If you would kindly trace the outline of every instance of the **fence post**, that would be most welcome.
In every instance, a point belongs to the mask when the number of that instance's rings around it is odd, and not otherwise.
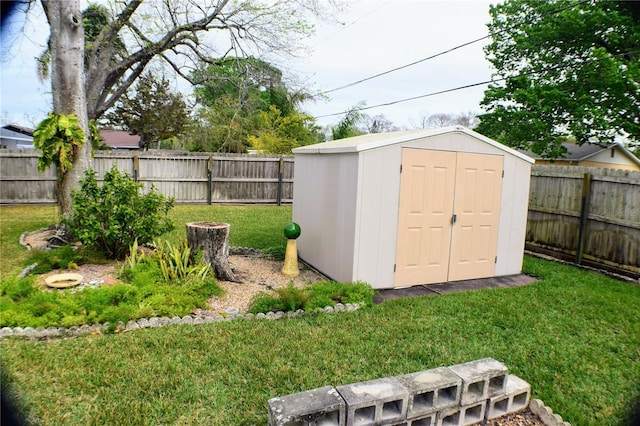
[[[207,169],[208,183],[208,205],[212,204],[213,179],[213,157],[214,156],[210,155],[208,161]]]
[[[137,182],[139,178],[139,159],[138,155],[134,155],[133,158],[133,180]]]
[[[278,179],[277,198],[277,205],[280,206],[282,202],[282,193],[284,166],[284,158],[280,156],[279,163]]]
[[[581,264],[585,241],[585,233],[588,220],[589,209],[591,190],[591,183],[592,177],[591,173],[584,173],[582,186],[581,207],[578,238],[575,262],[577,264]]]

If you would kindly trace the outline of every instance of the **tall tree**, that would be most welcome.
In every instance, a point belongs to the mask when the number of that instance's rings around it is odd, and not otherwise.
[[[228,0],[166,0],[161,2],[136,0],[125,0],[112,3],[111,17],[84,49],[83,21],[78,0],[41,0],[51,31],[51,73],[55,113],[76,114],[87,135],[87,120],[99,118],[117,102],[127,91],[153,60],[163,61],[184,78],[189,79],[185,69],[201,60],[223,57],[232,52],[237,56],[248,56],[247,52],[291,52],[300,46],[311,28],[306,19],[307,13],[320,14],[320,2],[315,0],[234,1]],[[76,175],[82,177],[91,163],[90,144],[84,144],[83,151],[77,156],[70,174],[67,195],[60,201],[66,214],[71,212],[70,189],[77,185]],[[212,33],[228,36],[215,37]]]
[[[156,79],[153,75],[149,74],[139,79],[134,96],[124,95],[118,102],[113,110],[106,115],[107,120],[114,125],[122,127],[126,130],[141,137],[140,148],[148,149],[151,144],[180,135],[187,124],[189,119],[186,103],[181,93],[174,93],[169,90],[169,81],[164,77]]]
[[[198,119],[191,128],[187,140],[188,149],[193,150],[228,152],[243,152],[252,145],[247,137],[272,130],[273,107],[277,112],[279,119],[293,115],[296,122],[300,117],[297,108],[301,102],[309,97],[303,92],[290,90],[283,80],[281,70],[265,61],[253,57],[245,58],[230,57],[221,59],[212,64],[204,63],[189,76],[198,83],[195,89],[196,99],[202,106],[198,112]]]
[[[557,157],[563,154],[562,142],[573,137],[578,144],[611,142],[617,135],[623,135],[636,143],[640,142],[640,1],[565,0],[509,0],[490,8],[492,20],[489,26],[493,39],[485,49],[486,56],[496,69],[495,78],[504,81],[489,86],[482,102],[487,113],[480,116],[481,121],[476,130],[509,145],[520,148],[529,148],[535,153],[549,157]]]
[[[79,0],[60,1],[52,0],[41,0],[51,31],[50,41],[51,51],[51,79],[53,95],[53,113],[63,115],[74,115],[78,120],[78,125],[83,131],[85,135],[90,135],[87,116],[85,90],[82,70],[84,61],[84,34],[80,9]],[[74,148],[73,167],[63,173],[59,182],[57,191],[59,210],[61,214],[68,214],[72,211],[71,194],[72,188],[79,186],[80,179],[84,178],[84,172],[92,166],[91,143],[85,143]]]

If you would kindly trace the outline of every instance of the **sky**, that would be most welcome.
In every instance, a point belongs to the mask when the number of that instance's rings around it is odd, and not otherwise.
[[[347,110],[361,103],[370,107],[486,81],[491,78],[491,70],[482,49],[487,39],[368,81],[335,91],[331,90],[426,58],[488,35],[486,25],[489,21],[489,0],[394,0],[390,1],[348,0],[344,11],[336,15],[336,20],[326,20],[318,23],[316,33],[306,42],[310,49],[310,55],[275,64],[315,93],[330,92],[303,106],[303,110],[316,117],[319,125],[335,125]],[[28,17],[23,33],[19,31],[21,25],[3,21],[2,44],[0,48],[0,121],[4,124],[12,123],[33,128],[51,110],[50,81],[39,82],[36,72],[35,59],[44,49],[48,35],[48,24],[38,3]],[[433,114],[481,113],[480,102],[487,85],[483,85],[362,111],[370,116],[383,115],[395,125],[404,128],[418,128],[423,117]],[[14,20],[19,22],[23,17],[16,16]]]

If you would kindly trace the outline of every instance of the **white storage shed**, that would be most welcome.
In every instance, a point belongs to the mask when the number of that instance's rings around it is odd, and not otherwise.
[[[463,127],[457,127],[366,135],[302,147],[294,149],[295,181],[293,195],[293,220],[301,226],[302,232],[297,242],[300,258],[332,279],[343,282],[364,281],[379,289],[517,274],[521,272],[525,238],[531,164],[534,160],[508,147]]]

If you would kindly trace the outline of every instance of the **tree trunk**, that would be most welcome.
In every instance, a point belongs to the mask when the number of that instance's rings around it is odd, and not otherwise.
[[[85,133],[86,139],[84,144],[78,148],[71,168],[58,183],[58,204],[61,215],[67,215],[72,214],[71,189],[79,187],[79,180],[83,178],[86,170],[92,167],[92,154],[89,136],[84,79],[84,32],[79,0],[41,0],[50,28],[51,70],[51,80],[53,99],[53,112],[57,114],[74,114]]]
[[[215,272],[216,278],[225,281],[229,281],[238,282],[228,263],[229,249],[228,241],[229,237],[230,225],[226,223],[199,222],[186,223],[187,242],[193,253],[200,249],[203,256],[203,260],[214,268]]]

